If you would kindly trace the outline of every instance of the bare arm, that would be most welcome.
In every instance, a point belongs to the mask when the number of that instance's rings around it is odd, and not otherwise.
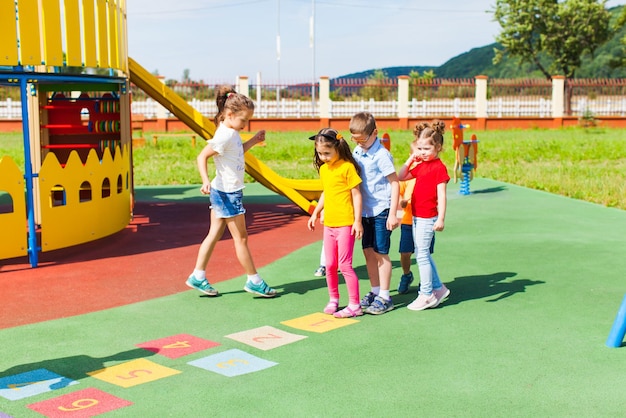
[[[414,167],[417,164],[421,163],[421,159],[415,154],[411,154],[405,163],[401,167],[398,174],[398,180],[403,181],[408,180],[414,178],[412,174],[410,173],[410,169]]]
[[[265,135],[266,131],[264,130],[260,130],[262,131],[257,132],[252,138],[242,144],[243,145],[244,153],[246,152],[255,145],[265,140]]]
[[[354,210],[354,223],[352,227],[352,233],[356,239],[361,239],[363,234],[362,217],[362,196],[360,191],[360,187],[358,186],[351,188],[352,199]]]
[[[316,220],[320,217],[320,213],[321,213],[324,207],[324,194],[322,191],[322,193],[317,204],[310,217],[307,223],[307,228],[312,231],[316,228],[315,227]]]
[[[207,144],[202,150],[197,157],[197,166],[202,180],[201,193],[204,194],[209,194],[211,189],[207,166],[208,160],[212,157],[218,154],[216,151],[214,151],[211,145]]]
[[[444,229],[445,217],[446,213],[447,201],[446,193],[447,183],[443,182],[437,185],[437,201],[438,217],[433,227],[433,231],[443,231]]]
[[[399,197],[399,186],[398,175],[394,172],[386,177],[391,185],[391,205],[387,222],[387,229],[392,230],[396,228],[399,223],[397,217],[397,212]]]

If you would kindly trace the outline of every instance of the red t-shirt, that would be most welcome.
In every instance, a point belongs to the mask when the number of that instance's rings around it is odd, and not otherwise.
[[[443,183],[447,183],[450,179],[445,166],[440,159],[430,161],[422,162],[409,171],[416,180],[412,196],[412,212],[413,216],[423,218],[431,218],[438,215],[437,206],[437,185]]]

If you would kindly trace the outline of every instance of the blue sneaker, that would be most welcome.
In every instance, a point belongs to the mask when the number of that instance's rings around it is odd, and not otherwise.
[[[186,280],[186,285],[203,293],[209,296],[218,296],[219,292],[210,285],[206,278],[203,280],[197,280],[193,274]]]
[[[255,284],[248,279],[244,287],[245,291],[256,295],[264,297],[269,298],[275,297],[277,295],[277,291],[269,286],[263,280],[260,284]]]
[[[376,296],[373,292],[369,292],[361,299],[360,304],[363,309],[369,307],[373,302],[377,295]]]
[[[414,280],[414,277],[411,271],[407,274],[402,274],[401,279],[397,290],[399,294],[404,294],[408,293],[410,285]]]
[[[391,300],[386,300],[379,296],[376,296],[374,300],[370,306],[364,311],[367,313],[377,315],[382,314],[389,311],[394,309],[394,306]]]

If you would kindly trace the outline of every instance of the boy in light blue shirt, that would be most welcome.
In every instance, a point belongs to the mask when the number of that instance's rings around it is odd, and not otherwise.
[[[367,314],[382,314],[394,308],[390,295],[390,288],[392,265],[389,255],[391,233],[399,224],[396,214],[399,195],[399,182],[391,154],[381,143],[377,136],[376,120],[369,112],[360,112],[352,117],[349,127],[353,140],[357,145],[352,153],[361,168],[362,219],[363,229],[362,245],[371,287],[371,291],[366,294],[361,301],[361,306]]]

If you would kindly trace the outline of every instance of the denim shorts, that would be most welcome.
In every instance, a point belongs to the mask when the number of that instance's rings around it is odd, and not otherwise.
[[[217,218],[231,218],[245,213],[245,209],[242,202],[243,196],[243,191],[241,190],[229,193],[220,191],[216,189],[212,188],[210,192],[210,209],[212,209]]]
[[[362,218],[363,231],[362,242],[362,249],[373,248],[376,253],[381,254],[389,254],[391,231],[386,228],[387,219],[389,214],[389,209],[386,209],[378,215],[371,217],[366,217]]]
[[[401,224],[401,233],[399,245],[399,253],[414,253],[415,248],[415,244],[413,238],[413,229],[412,225]],[[435,235],[433,235],[430,246],[430,254],[434,253]]]

